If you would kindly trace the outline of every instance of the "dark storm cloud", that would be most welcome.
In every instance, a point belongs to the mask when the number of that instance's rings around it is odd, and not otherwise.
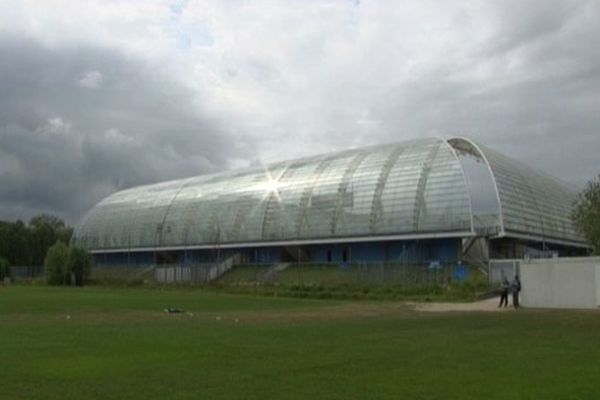
[[[231,136],[219,128],[219,123],[196,113],[192,93],[171,79],[154,71],[152,67],[112,50],[82,46],[48,48],[31,41],[9,38],[0,41],[0,176],[0,218],[28,218],[37,211],[52,212],[64,217],[72,223],[97,201],[116,190],[141,184],[194,175],[225,167],[229,157],[241,156]]]

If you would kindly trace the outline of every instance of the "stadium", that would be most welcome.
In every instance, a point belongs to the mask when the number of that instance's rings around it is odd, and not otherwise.
[[[97,266],[144,266],[205,264],[232,265],[294,263],[389,263],[418,264],[471,262],[483,264],[491,258],[515,258],[549,256],[574,256],[587,253],[587,244],[575,230],[569,216],[577,192],[569,185],[467,138],[457,137],[449,139],[429,138],[355,149],[270,164],[263,166],[194,177],[132,188],[114,193],[93,207],[76,226],[72,243],[90,251]]]

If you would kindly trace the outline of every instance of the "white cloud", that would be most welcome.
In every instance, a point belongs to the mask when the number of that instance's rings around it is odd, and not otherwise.
[[[72,126],[70,122],[64,120],[62,117],[57,116],[48,119],[42,126],[38,127],[37,132],[42,133],[58,135],[64,135],[68,134],[71,130]]]
[[[82,87],[92,89],[96,89],[102,84],[103,76],[99,71],[91,70],[93,71],[87,71],[80,76],[77,82]]]

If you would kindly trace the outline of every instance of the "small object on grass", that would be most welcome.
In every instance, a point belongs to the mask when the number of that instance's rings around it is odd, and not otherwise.
[[[180,309],[174,308],[165,308],[164,310],[165,312],[170,314],[175,313],[182,313],[185,311]]]
[[[66,319],[68,320],[72,317],[70,315],[66,315]]]
[[[221,319],[220,315],[219,317],[218,315],[216,318],[217,321],[220,321]]]

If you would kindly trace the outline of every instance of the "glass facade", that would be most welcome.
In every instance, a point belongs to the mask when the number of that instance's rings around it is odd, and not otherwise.
[[[469,195],[461,166],[452,148],[442,139],[422,139],[397,144],[365,148],[270,164],[264,167],[213,174],[123,190],[106,198],[88,212],[76,227],[73,242],[90,250],[126,249],[251,243],[381,236],[421,235],[434,237],[443,234],[469,234],[473,230]]]
[[[472,152],[484,158],[492,173],[499,198],[501,228],[506,236],[517,235],[523,235],[530,236],[539,240],[557,240],[582,244],[584,241],[576,232],[569,215],[577,196],[576,190],[570,188],[565,184],[552,177],[537,171],[524,164],[465,138],[455,138],[448,141],[456,150]]]

